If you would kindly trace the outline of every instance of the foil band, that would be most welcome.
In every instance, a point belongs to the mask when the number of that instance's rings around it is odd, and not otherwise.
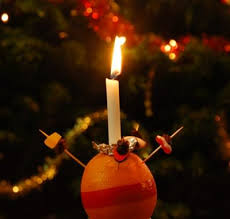
[[[106,154],[110,156],[113,156],[113,151],[115,145],[116,147],[115,143],[114,145],[109,145],[104,143],[100,144],[98,144],[94,142],[92,142],[93,148],[97,150],[99,152]],[[125,140],[129,142],[129,152],[131,152],[135,150],[138,146],[138,142],[137,138],[133,136],[128,136],[130,137],[125,137]]]

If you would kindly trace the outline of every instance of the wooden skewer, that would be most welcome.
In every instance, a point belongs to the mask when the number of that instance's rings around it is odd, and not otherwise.
[[[45,133],[45,132],[40,129],[39,130],[44,136],[48,137],[49,135]]]
[[[161,149],[161,145],[153,151],[147,158],[143,160],[143,164],[144,163],[148,160],[157,152]],[[170,136],[170,138],[172,138],[180,132],[184,127],[183,126],[181,127]]]
[[[63,151],[70,157],[74,160],[84,168],[87,166],[84,164],[71,153],[66,149]]]
[[[170,136],[170,138],[172,138],[180,132],[184,127],[183,126],[181,127]]]
[[[64,149],[64,152],[70,157],[84,168],[87,166],[84,164],[78,159],[70,152],[66,149]],[[51,134],[50,136],[43,131],[39,129],[39,130],[46,138],[50,138],[48,137],[52,136]],[[58,140],[56,138],[57,143],[55,144],[58,144]],[[56,145],[52,148],[52,149],[56,147]],[[49,147],[50,145],[45,144]],[[59,137],[61,138],[60,134]]]

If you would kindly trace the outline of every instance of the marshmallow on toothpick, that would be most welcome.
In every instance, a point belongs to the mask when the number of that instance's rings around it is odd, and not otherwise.
[[[172,148],[170,144],[168,143],[164,137],[157,135],[156,138],[157,143],[158,143],[166,154],[170,154],[172,152]]]
[[[160,144],[158,148],[153,151],[144,161],[143,159],[143,163],[150,159],[154,154],[162,148],[163,150],[166,154],[170,154],[172,151],[171,145],[169,144],[165,138],[166,137],[160,136],[158,135],[156,138],[156,142],[157,140],[158,144]],[[181,131],[184,127],[183,126],[176,131],[170,136],[168,137],[171,139]]]
[[[47,134],[41,130],[39,130],[45,137],[46,135],[46,138],[44,142],[46,146],[52,149],[55,149],[59,143],[63,142],[61,141],[62,137],[61,135],[55,132],[50,135]],[[70,157],[73,159],[79,164],[83,167],[85,168],[85,164],[84,164],[72,154],[64,147],[64,144],[63,146],[64,152]]]
[[[42,130],[38,130],[45,136],[46,136],[46,138],[44,142],[45,145],[50,148],[53,149],[57,146],[62,137],[62,136],[55,132],[50,135],[48,135],[44,132]]]

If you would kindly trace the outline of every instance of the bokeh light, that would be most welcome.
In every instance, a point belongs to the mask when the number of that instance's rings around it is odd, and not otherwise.
[[[171,50],[171,46],[167,44],[167,45],[164,46],[164,51],[166,52],[170,52]]]
[[[171,53],[170,52],[169,57],[171,60],[175,60],[176,56],[176,54],[175,53]]]
[[[169,41],[170,46],[175,47],[177,47],[177,42],[176,41],[172,39],[172,40]]]
[[[3,23],[7,23],[9,19],[9,15],[7,13],[3,13],[1,16],[1,19]]]
[[[19,191],[19,187],[17,186],[13,186],[13,188],[12,189],[14,193],[20,192]]]
[[[98,19],[99,18],[99,14],[97,12],[93,12],[92,15],[93,20],[94,19]]]
[[[92,13],[93,9],[90,7],[86,9],[86,11],[88,14]]]
[[[114,16],[113,15],[112,20],[114,23],[118,22],[119,19],[118,16]]]

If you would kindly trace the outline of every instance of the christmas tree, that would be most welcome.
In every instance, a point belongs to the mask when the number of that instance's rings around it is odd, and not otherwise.
[[[0,219],[17,218],[43,218],[47,219],[72,218],[87,218],[80,199],[80,185],[83,168],[61,154],[56,154],[45,147],[43,143],[44,138],[38,132],[39,127],[50,134],[56,130],[66,138],[70,151],[86,164],[97,152],[91,147],[91,141],[107,142],[107,133],[105,79],[109,75],[113,42],[116,35],[126,36],[123,61],[123,74],[120,79],[121,109],[123,113],[122,120],[122,135],[130,135],[134,125],[139,124],[141,136],[150,143],[147,148],[138,153],[143,159],[156,148],[155,136],[164,133],[170,134],[183,124],[184,131],[173,140],[173,153],[169,156],[160,151],[146,163],[155,177],[158,190],[158,202],[152,219],[183,218],[229,218],[228,205],[230,198],[229,186],[230,182],[230,124],[230,31],[228,27],[230,20],[230,0],[155,0],[148,1],[104,0],[0,0],[0,71],[1,75],[0,100],[0,172]]]

